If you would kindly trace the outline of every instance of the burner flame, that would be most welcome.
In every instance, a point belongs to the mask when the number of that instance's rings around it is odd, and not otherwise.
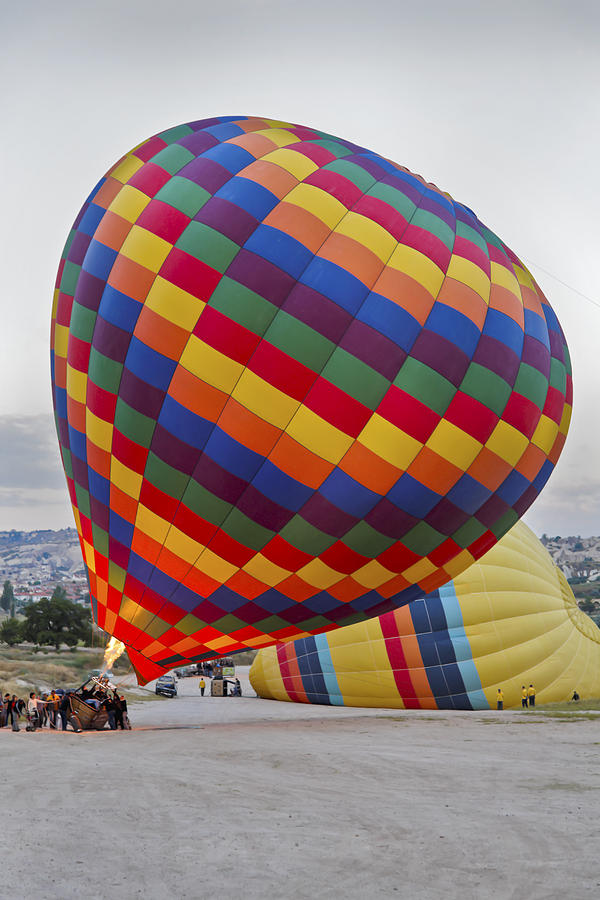
[[[102,675],[111,668],[114,663],[122,654],[126,649],[125,644],[114,637],[111,637],[105,649],[102,671]]]

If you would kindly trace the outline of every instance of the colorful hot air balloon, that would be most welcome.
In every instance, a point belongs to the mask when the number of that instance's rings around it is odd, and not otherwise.
[[[142,682],[173,666],[320,632],[380,614],[448,581],[490,548],[530,505],[548,478],[564,443],[571,407],[571,382],[567,347],[554,313],[524,265],[471,211],[406,169],[356,145],[312,129],[259,118],[226,117],[181,125],[149,139],[122,158],[95,187],[78,216],[67,241],[57,278],[52,327],[52,367],[57,429],[98,625],[123,641]]]
[[[496,709],[497,689],[502,688],[505,707],[521,705],[521,687],[534,684],[540,703],[569,700],[576,688],[582,697],[600,697],[600,629],[578,606],[566,579],[535,535],[520,522],[482,559],[452,581],[423,598],[372,620],[260,651],[249,673],[253,687],[261,697],[301,702],[368,707],[462,709]]]

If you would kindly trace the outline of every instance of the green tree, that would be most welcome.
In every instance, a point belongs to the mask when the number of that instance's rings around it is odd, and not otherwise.
[[[5,612],[9,613],[11,608],[14,604],[14,594],[13,587],[10,580],[5,580],[2,593],[0,597],[0,606]]]
[[[63,643],[70,647],[76,646],[79,641],[89,643],[91,639],[91,622],[90,613],[88,609],[67,599],[65,590],[58,585],[50,599],[44,597],[36,603],[30,603],[24,608],[23,639],[38,645],[54,645],[58,650]]]
[[[23,639],[23,632],[22,623],[13,617],[9,619],[5,620],[0,628],[0,642],[13,646],[20,643]]]

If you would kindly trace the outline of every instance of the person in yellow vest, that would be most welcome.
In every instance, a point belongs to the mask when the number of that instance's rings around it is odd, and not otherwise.
[[[502,690],[499,688],[497,692],[497,710],[503,710],[503,706],[504,696]]]
[[[530,707],[535,707],[535,702],[536,692],[533,684],[530,684],[528,690],[528,703]]]
[[[56,729],[57,726],[58,710],[60,698],[53,688],[50,694],[49,694],[46,707],[48,712],[48,718],[51,729]]]
[[[528,706],[528,693],[527,689],[524,684],[522,687],[522,708],[527,708]]]
[[[204,696],[205,689],[206,685],[203,677],[201,677],[199,683],[200,693],[201,691],[201,696]]]

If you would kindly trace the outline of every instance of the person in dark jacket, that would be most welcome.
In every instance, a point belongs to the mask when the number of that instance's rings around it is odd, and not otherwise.
[[[126,699],[124,695],[120,695],[119,699],[121,705],[123,720],[123,725],[124,729],[131,730],[131,725],[128,716],[128,710],[127,703]]]
[[[111,730],[116,730],[116,705],[115,701],[113,697],[109,695],[103,701],[103,705],[107,712],[108,716],[108,720],[109,726]]]
[[[115,718],[116,728],[119,729],[124,730],[123,711],[122,701],[120,697],[115,690],[114,696],[115,710]]]
[[[66,692],[63,696],[59,704],[59,711],[61,722],[62,730],[66,732],[67,728],[68,714],[70,710],[70,692]]]
[[[18,707],[18,700],[17,696],[13,694],[8,700],[7,707],[7,725],[10,724],[13,730],[18,730],[18,718],[19,714]]]
[[[6,693],[1,701],[2,706],[0,712],[0,727],[4,727],[8,722],[8,706],[10,699],[10,694]]]

